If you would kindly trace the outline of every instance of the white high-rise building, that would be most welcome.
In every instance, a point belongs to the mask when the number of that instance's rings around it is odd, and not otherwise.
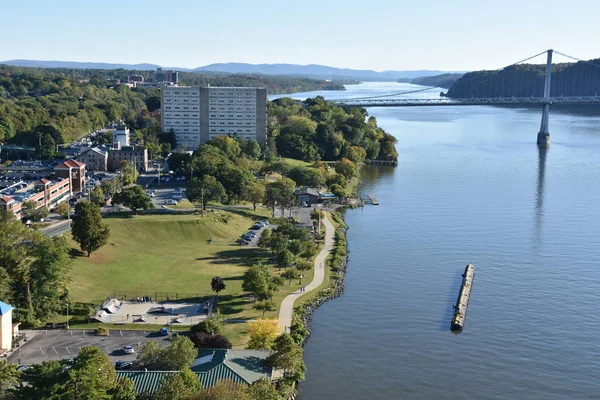
[[[161,86],[161,127],[163,132],[167,132],[174,131],[178,148],[194,150],[200,145],[200,87],[194,87]]]
[[[174,131],[176,136],[178,148],[195,149],[201,144],[221,135],[235,136],[246,140],[251,139],[261,142],[266,142],[266,88],[208,87],[204,88],[192,87],[161,87],[162,126],[163,132]]]

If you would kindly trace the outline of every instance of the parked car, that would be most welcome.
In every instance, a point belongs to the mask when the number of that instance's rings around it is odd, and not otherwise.
[[[164,204],[167,205],[176,205],[178,204],[176,200],[172,199],[168,199],[164,201]]]
[[[121,348],[121,351],[125,354],[134,354],[135,352],[134,348],[131,346],[125,346]]]
[[[265,227],[266,226],[269,225],[269,221],[267,220],[262,220],[258,222],[262,223]]]
[[[259,230],[264,226],[260,225],[254,224],[256,225],[254,225],[249,229],[254,230]]]
[[[246,233],[245,236],[256,237],[256,233],[252,231],[250,231]]]
[[[163,336],[168,336],[169,334],[168,328],[164,327],[162,328],[160,328],[160,334]]]
[[[118,370],[123,370],[128,369],[132,367],[133,363],[128,361],[117,361],[115,365],[115,368]]]

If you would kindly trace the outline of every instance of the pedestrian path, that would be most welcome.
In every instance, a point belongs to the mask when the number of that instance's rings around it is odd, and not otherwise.
[[[323,248],[319,254],[315,257],[314,264],[314,274],[313,279],[305,288],[304,292],[298,290],[285,297],[281,303],[279,315],[279,326],[283,332],[283,330],[289,331],[292,321],[292,317],[295,300],[301,296],[312,291],[322,284],[325,276],[325,260],[333,248],[334,244],[334,238],[335,228],[328,218],[325,218],[321,220],[325,227],[325,243]]]

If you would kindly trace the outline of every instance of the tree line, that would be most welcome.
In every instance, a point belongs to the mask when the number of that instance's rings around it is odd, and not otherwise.
[[[546,65],[536,64],[522,64],[512,66],[496,71],[478,71],[467,73],[450,87],[446,95],[455,98],[478,97],[541,97],[544,89]],[[600,69],[595,65],[600,65],[600,59],[589,62],[565,63],[552,65],[552,72],[551,96],[596,96],[600,91]]]

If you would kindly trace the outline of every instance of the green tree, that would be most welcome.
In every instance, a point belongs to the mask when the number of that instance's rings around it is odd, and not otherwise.
[[[205,389],[198,394],[192,397],[191,400],[251,400],[247,392],[247,385],[229,380],[228,378],[224,380],[219,380],[213,387]]]
[[[212,278],[211,283],[211,288],[217,295],[215,303],[216,305],[218,302],[218,298],[219,292],[225,289],[226,285],[223,280],[220,276],[217,276]]]
[[[197,356],[197,352],[193,344],[190,339],[184,336],[176,336],[171,342],[169,346],[163,349],[162,361],[165,368],[165,370],[180,370],[189,367]]]
[[[284,376],[291,381],[299,381],[304,380],[304,373],[307,371],[303,361],[303,351],[288,333],[283,333],[275,339],[273,347],[274,353],[267,358],[267,363],[274,368],[280,369],[284,369]]]
[[[40,156],[42,159],[47,160],[53,158],[56,151],[56,143],[51,134],[47,133],[41,137]]]
[[[243,143],[243,148],[242,150],[244,154],[248,158],[252,160],[258,160],[260,157],[262,152],[261,148],[259,144],[256,140],[248,140]]]
[[[189,367],[197,355],[193,342],[188,338],[184,336],[175,336],[168,347],[160,347],[156,342],[152,341],[146,342],[138,354],[136,361],[137,367],[153,370],[171,371],[178,370]]]
[[[273,253],[280,253],[287,248],[289,241],[288,237],[279,231],[276,231],[271,234],[269,241],[269,246]]]
[[[194,178],[188,182],[186,194],[188,199],[193,202],[202,201],[202,208],[205,210],[209,201],[225,202],[227,199],[227,195],[222,184],[216,180],[213,176],[208,175],[204,175],[202,179]]]
[[[261,378],[253,383],[248,389],[248,394],[252,400],[282,400],[284,399],[273,385],[269,380],[265,378]]]
[[[69,203],[65,201],[57,205],[57,206],[55,209],[55,211],[62,217],[66,219],[70,211],[70,207]]]
[[[17,370],[18,364],[8,364],[8,360],[0,360],[0,399],[5,400],[14,399],[14,391],[17,387],[20,381],[20,375]]]
[[[138,209],[142,209],[146,210],[155,208],[150,198],[144,191],[140,186],[134,185],[133,186],[125,187],[119,192],[114,195],[112,201],[113,204],[121,204],[131,209],[135,214]]]
[[[215,320],[208,319],[202,321],[196,325],[194,325],[190,328],[190,332],[193,333],[200,332],[212,335],[221,334],[221,327],[219,323]]]
[[[88,346],[81,349],[67,373],[68,380],[65,386],[59,387],[57,391],[61,394],[61,398],[70,398],[90,400],[101,399],[111,400],[113,397],[110,392],[117,386],[118,382],[115,370],[105,353],[97,347],[93,346]]]
[[[271,235],[272,231],[270,229],[266,228],[265,228],[260,236],[258,243],[258,246],[264,249],[265,249],[269,248],[270,244]]]
[[[343,175],[346,179],[350,179],[358,176],[358,170],[355,163],[346,158],[342,158],[336,165],[335,169],[337,173]]]
[[[71,231],[73,239],[78,243],[83,251],[87,252],[87,256],[90,257],[92,252],[106,244],[110,235],[110,231],[107,225],[103,223],[99,207],[95,204],[86,202],[79,202],[75,208],[75,213],[73,220]]]
[[[301,286],[302,282],[302,278],[305,274],[305,273],[313,268],[313,262],[303,261],[302,262],[298,262],[296,265],[296,269],[298,272],[299,283]]]
[[[292,252],[286,249],[277,254],[276,258],[277,260],[277,267],[280,269],[289,267],[294,261],[294,256]]]
[[[267,185],[266,202],[269,207],[271,207],[273,215],[274,217],[276,205],[280,207],[283,215],[286,208],[291,207],[295,200],[294,192],[296,185],[294,181],[288,178],[283,178]]]
[[[314,241],[308,241],[304,243],[304,251],[302,254],[302,256],[308,259],[312,259],[316,254],[317,250],[317,246]]]
[[[103,179],[101,183],[101,187],[104,193],[109,195],[112,196],[119,192],[122,188],[122,184],[120,179],[116,178],[110,178],[106,179]]]
[[[338,198],[343,200],[344,199],[348,197],[348,194],[346,188],[341,186],[337,184],[333,184],[330,188],[331,192]]]
[[[298,239],[294,239],[289,241],[287,248],[294,256],[296,256],[302,252],[304,248],[304,243],[300,240]]]
[[[124,186],[130,185],[137,181],[139,174],[136,167],[128,161],[122,160],[119,166],[118,171],[121,175]]]
[[[271,274],[267,266],[261,264],[257,264],[247,269],[243,277],[242,289],[253,294],[255,298],[263,298],[269,295],[269,283],[271,278]]]
[[[303,167],[296,167],[289,170],[288,177],[294,181],[298,186],[306,186],[310,187],[319,188],[325,185],[326,181],[325,174],[319,169]]]
[[[236,158],[240,155],[241,151],[240,145],[238,141],[230,137],[225,135],[221,135],[212,140],[208,142],[208,144],[218,148],[231,160]]]
[[[101,187],[102,186],[96,186],[91,190],[90,197],[90,201],[95,204],[101,207],[106,204],[105,196],[104,192]]]
[[[350,146],[346,151],[346,158],[355,163],[360,163],[364,162],[365,159],[367,154],[366,155],[366,151],[363,147],[355,146]]]
[[[244,188],[243,195],[243,199],[252,203],[254,211],[258,203],[264,202],[266,193],[266,189],[264,184],[257,180],[254,180],[248,185]]]
[[[108,391],[112,399],[113,400],[136,400],[136,390],[134,385],[130,378],[118,378],[116,386],[111,390]]]
[[[277,310],[275,304],[271,301],[269,301],[265,300],[265,301],[256,302],[253,307],[255,309],[259,311],[262,311],[262,317],[264,318],[266,312],[269,311],[273,311]]]
[[[293,279],[297,279],[299,276],[298,270],[294,268],[289,268],[291,269],[288,269],[281,274],[281,277],[289,281],[289,284],[290,286]]]
[[[189,369],[189,366],[177,373],[167,376],[161,381],[159,389],[152,395],[152,400],[188,400],[194,396],[198,395],[202,389],[202,386],[197,375]]]

